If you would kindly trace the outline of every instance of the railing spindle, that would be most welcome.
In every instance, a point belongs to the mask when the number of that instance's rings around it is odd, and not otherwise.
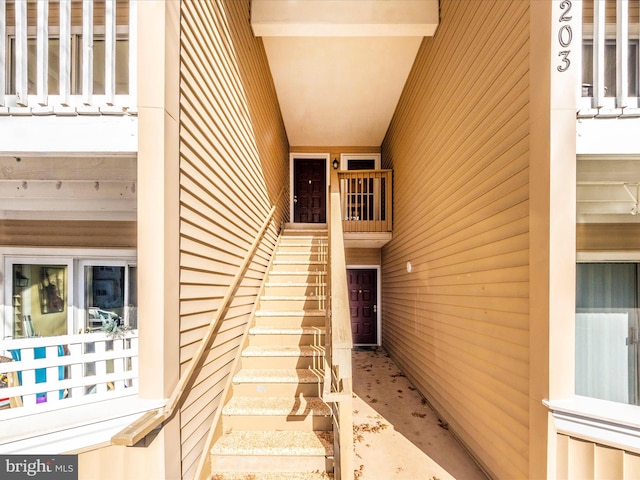
[[[28,106],[28,66],[27,33],[27,4],[26,0],[15,0],[15,63],[16,69],[15,73],[16,99],[18,105],[23,106]]]
[[[6,0],[0,0],[0,52],[6,52]],[[5,100],[5,93],[7,84],[6,77],[6,55],[0,55],[0,107],[4,107],[6,105]]]
[[[59,0],[60,28],[60,37],[59,41],[60,45],[59,64],[59,87],[60,103],[65,106],[69,106],[70,102],[71,58],[71,0]]]
[[[93,28],[94,4],[93,0],[83,0],[83,28],[82,49],[83,53],[82,78],[82,89],[83,103],[90,106],[93,92],[93,66],[94,62],[93,47]]]
[[[48,100],[48,46],[49,42],[48,19],[49,6],[48,1],[40,1],[37,5],[37,103],[42,106],[46,105]]]
[[[616,7],[617,22],[616,35],[616,73],[617,95],[616,107],[623,108],[628,106],[628,82],[629,22],[629,0],[617,0]]]
[[[115,53],[116,45],[116,7],[115,0],[106,0],[105,5],[105,100],[108,105],[113,105],[115,97],[115,79],[116,57]]]
[[[605,88],[605,23],[606,21],[605,0],[594,0],[594,14],[593,19],[594,23],[593,30],[593,66],[594,70],[593,77],[593,108],[600,108],[604,106]]]
[[[130,1],[129,4],[129,104],[131,107],[128,111],[137,111],[137,30],[137,1]]]

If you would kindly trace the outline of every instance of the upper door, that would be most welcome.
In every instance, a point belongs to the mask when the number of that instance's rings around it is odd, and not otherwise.
[[[326,159],[299,158],[294,158],[294,222],[299,223],[326,223],[326,193],[327,189],[326,176]]]

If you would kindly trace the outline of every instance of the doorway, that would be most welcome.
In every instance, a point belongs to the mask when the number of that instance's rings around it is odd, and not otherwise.
[[[347,268],[347,283],[349,295],[349,301],[351,325],[354,345],[379,345],[378,312],[378,268]]]
[[[293,160],[293,218],[295,223],[326,223],[327,161],[325,158],[307,158],[295,156]]]

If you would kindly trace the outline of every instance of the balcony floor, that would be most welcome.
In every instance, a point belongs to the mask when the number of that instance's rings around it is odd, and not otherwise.
[[[356,349],[353,353],[353,388],[356,396],[353,400],[355,453],[354,466],[358,480],[377,480],[382,478],[398,480],[433,479],[443,480],[450,479],[483,480],[487,478],[449,431],[439,425],[438,420],[427,404],[423,404],[422,398],[388,355],[384,349]]]

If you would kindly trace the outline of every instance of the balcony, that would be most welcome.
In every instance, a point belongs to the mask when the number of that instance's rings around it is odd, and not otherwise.
[[[640,13],[640,2],[636,0],[585,0],[582,4],[583,33],[582,44],[582,83],[579,96],[579,118],[586,118],[636,117],[640,116],[640,105],[638,99],[640,95],[639,55]]]
[[[112,338],[102,332],[48,337],[35,337],[0,341],[0,419],[5,433],[0,441],[0,453],[40,451],[44,445],[52,454],[107,440],[112,435],[149,408],[149,402],[138,400],[138,330],[129,330],[124,336]],[[34,424],[40,425],[36,432]]]
[[[392,239],[392,170],[349,170],[338,172],[342,218],[344,237],[346,247],[379,248]]]
[[[137,80],[136,2],[125,0],[86,0],[82,2],[44,0],[36,2],[24,0],[0,0],[0,51],[4,53],[0,59],[0,129],[9,132],[2,150],[15,153],[32,152],[36,153],[91,151],[110,153],[136,152],[137,148],[136,88]]]

